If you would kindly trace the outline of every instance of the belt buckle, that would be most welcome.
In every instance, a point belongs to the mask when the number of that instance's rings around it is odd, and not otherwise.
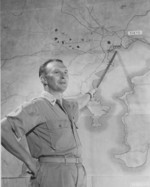
[[[65,164],[72,163],[77,163],[77,164],[81,162],[80,158],[76,157],[71,158],[71,160],[69,160],[69,159],[65,154],[64,157]],[[68,162],[67,160],[68,158]]]

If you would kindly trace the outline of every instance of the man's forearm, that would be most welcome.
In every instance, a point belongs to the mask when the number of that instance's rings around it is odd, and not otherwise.
[[[89,94],[85,94],[77,98],[78,103],[79,107],[79,111],[80,110],[86,106],[87,106],[87,105],[89,102],[91,98]]]
[[[33,169],[31,167],[33,161],[31,160],[33,160],[31,156],[22,146],[16,139],[14,134],[10,125],[6,119],[3,119],[1,123],[1,143],[2,145],[6,150],[25,163],[29,169]]]
[[[96,89],[93,89],[83,95],[77,98],[78,103],[79,107],[79,110],[83,108],[88,105],[89,102],[93,97],[96,91]]]

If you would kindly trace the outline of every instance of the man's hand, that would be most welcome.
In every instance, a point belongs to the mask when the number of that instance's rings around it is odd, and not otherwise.
[[[33,159],[31,159],[31,160],[27,162],[26,166],[28,167],[29,171],[27,171],[27,173],[32,174],[34,178],[35,177],[36,178],[39,170],[40,168],[40,163],[37,161]]]
[[[93,89],[92,88],[89,92],[85,93],[90,95],[90,99],[91,101],[94,97],[97,91],[97,88]]]
[[[92,100],[93,101],[100,102],[101,96],[100,90],[97,88],[93,89],[92,89],[88,92],[86,93],[90,95],[90,102]]]
[[[81,96],[77,98],[76,99],[78,103],[79,109],[80,110],[84,108],[84,107],[88,105],[89,101],[91,101],[93,98],[97,90],[98,89],[91,89],[90,91]]]

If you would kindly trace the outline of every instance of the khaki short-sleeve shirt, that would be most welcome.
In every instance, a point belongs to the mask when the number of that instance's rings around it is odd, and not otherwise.
[[[31,154],[34,158],[38,158],[41,156],[56,155],[60,155],[80,157],[81,155],[81,145],[77,131],[78,107],[77,102],[73,101],[68,101],[63,99],[63,103],[64,111],[55,103],[54,104],[50,103],[48,99],[43,97],[39,97],[19,107],[16,111],[11,113],[7,115],[7,119],[11,125],[16,136],[20,138],[25,135],[27,139],[28,144]]]

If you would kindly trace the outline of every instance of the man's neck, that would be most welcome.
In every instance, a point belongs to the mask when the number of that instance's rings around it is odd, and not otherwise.
[[[52,95],[57,99],[62,100],[62,93],[60,92],[56,92],[48,89],[44,89],[44,90]]]

